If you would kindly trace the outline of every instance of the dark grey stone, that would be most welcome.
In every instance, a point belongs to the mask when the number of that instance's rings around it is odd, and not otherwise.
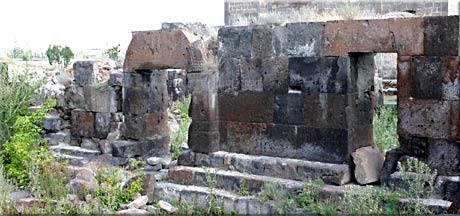
[[[252,27],[246,27],[220,27],[218,36],[219,46],[219,50],[218,55],[219,59],[228,58],[247,58],[251,57],[252,44],[253,32]]]
[[[110,131],[110,126],[111,114],[109,113],[95,113],[95,115],[94,136],[96,138],[105,139],[108,135]]]
[[[83,87],[88,86],[92,86],[90,85],[96,84],[96,74],[99,73],[98,68],[95,61],[76,61],[73,66],[74,70],[74,74],[75,82],[78,85]]]
[[[94,115],[92,112],[88,112],[80,110],[73,110],[71,115],[71,131],[72,135],[74,135],[86,137],[93,137],[95,131],[94,130]]]
[[[124,133],[124,137],[130,139],[140,140],[146,137],[146,117],[145,115],[141,115],[125,114],[124,119],[125,128]]]
[[[118,157],[127,158],[131,158],[142,155],[142,142],[122,140],[124,141],[114,141],[112,142],[112,146],[113,156]]]
[[[275,98],[274,123],[279,124],[300,125],[304,125],[304,99],[302,94],[295,94],[290,94],[280,95],[276,95]],[[306,103],[312,103],[310,100]]]
[[[230,58],[228,59],[221,59],[219,62],[219,70],[218,87],[218,91],[233,92],[241,90],[241,73],[240,60],[235,58]]]
[[[258,123],[269,123],[273,122],[274,108],[274,95],[269,92],[241,92],[235,95],[228,93],[219,93],[218,97],[218,108],[220,116],[220,120],[227,121],[245,122]]]
[[[398,148],[394,148],[396,149],[390,149],[392,150],[386,152],[386,154],[384,164],[380,174],[380,182],[384,185],[387,181],[390,175],[396,171],[397,167],[397,163],[402,156],[404,156],[404,152],[400,149]]]
[[[207,153],[214,152],[219,150],[219,132],[217,131],[212,132],[190,131],[189,133],[188,146],[196,152]]]
[[[112,72],[110,75],[108,82],[108,85],[111,86],[122,86],[123,84],[123,73],[117,72]]]
[[[314,23],[289,23],[283,26],[274,27],[273,32],[273,42],[274,52],[275,56],[282,56],[305,57],[316,57],[323,56],[325,44],[324,32],[326,23],[321,22]]]
[[[272,38],[273,27],[268,25],[263,25],[265,26],[258,26],[254,27],[252,34],[252,38],[251,57],[254,58],[268,58],[272,57],[273,53],[273,49]]]
[[[85,100],[85,106],[88,111],[97,112],[117,112],[118,104],[121,100],[120,95],[115,88],[107,86],[101,87],[84,87],[83,89]]]
[[[426,56],[459,56],[459,16],[437,16],[435,17],[424,17],[424,48]]]
[[[204,91],[215,91],[217,90],[218,80],[219,73],[187,73],[187,91],[190,93]]]
[[[169,135],[163,135],[161,136],[147,137],[144,142],[142,146],[142,154],[145,156],[162,156],[169,155],[170,152],[169,147],[170,138]]]
[[[61,122],[62,122],[60,117],[56,115],[49,115],[48,117],[47,115],[43,121],[43,125],[44,129],[50,132],[56,132],[60,130],[61,130]]]
[[[93,150],[99,150],[99,145],[93,140],[89,138],[82,138],[81,148],[83,148]]]
[[[415,68],[413,76],[411,96],[417,99],[435,99],[440,100],[442,97],[442,84],[443,78],[441,69],[442,59],[439,57],[413,57],[413,64]]]

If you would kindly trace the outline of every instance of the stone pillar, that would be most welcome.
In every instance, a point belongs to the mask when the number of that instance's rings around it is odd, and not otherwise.
[[[129,144],[136,152],[135,156],[162,156],[169,155],[169,130],[167,118],[168,93],[167,90],[167,70],[149,70],[132,73],[123,73],[123,103],[122,108],[124,115],[124,123],[125,127],[124,138],[134,141]],[[127,143],[115,143],[114,149],[118,149],[128,144]],[[121,149],[119,152],[123,152]]]

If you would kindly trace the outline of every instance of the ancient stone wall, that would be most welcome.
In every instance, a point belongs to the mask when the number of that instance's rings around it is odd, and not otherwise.
[[[330,12],[336,8],[346,4],[356,4],[367,10],[373,11],[378,14],[385,14],[391,12],[415,11],[417,15],[426,16],[443,16],[452,15],[453,11],[458,11],[458,1],[440,0],[360,0],[356,1],[340,0],[336,0],[332,1],[328,0],[319,1],[313,0],[298,0],[294,1],[290,0],[225,0],[225,24],[231,26],[236,17],[243,16],[256,16],[261,13],[276,11],[282,12],[291,10],[297,8],[314,8],[321,12],[325,11]],[[448,8],[450,8],[451,13],[448,13]]]
[[[192,115],[193,119],[189,143],[194,152],[208,153],[220,150],[245,154],[273,156],[336,163],[350,163],[350,153],[360,147],[372,145],[373,83],[375,68],[373,53],[398,53],[398,130],[402,148],[406,153],[428,161],[431,166],[438,169],[440,174],[458,174],[460,170],[459,162],[458,135],[459,115],[458,111],[460,90],[458,82],[459,16],[376,20],[334,21],[323,23],[301,23],[282,26],[224,27],[219,31],[219,57],[220,63],[217,81],[206,76],[209,87],[204,85],[204,81],[197,82],[213,96],[196,104]],[[196,123],[195,118],[203,114],[207,117]]]

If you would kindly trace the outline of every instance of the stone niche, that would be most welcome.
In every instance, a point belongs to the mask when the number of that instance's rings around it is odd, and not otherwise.
[[[398,53],[398,131],[402,149],[405,153],[427,161],[443,175],[460,175],[460,156],[458,144],[460,90],[458,71],[459,39],[459,16],[444,17],[420,17],[374,20],[336,21],[311,23],[296,23],[279,26],[224,27],[219,30],[219,72],[188,76],[188,85],[197,86],[192,99],[192,123],[189,135],[189,145],[194,152],[207,153],[220,151],[291,158],[334,163],[350,163],[350,154],[358,148],[373,145],[372,123],[373,113],[375,60],[374,53]]]

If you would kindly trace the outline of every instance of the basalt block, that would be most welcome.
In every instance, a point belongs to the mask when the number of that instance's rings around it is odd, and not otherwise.
[[[94,112],[103,112],[107,113],[112,112],[117,112],[118,104],[121,103],[121,90],[119,89],[113,88],[109,86],[105,86],[101,87],[84,87],[83,90],[85,100],[86,110]]]
[[[343,56],[355,52],[373,53],[382,52],[397,52],[400,56],[424,55],[424,39],[423,28],[424,30],[423,17],[414,18],[375,20],[355,20],[333,21],[327,22],[325,29],[325,56]]]
[[[218,39],[220,48],[218,53],[219,59],[228,58],[247,58],[251,57],[253,28],[245,26],[247,27],[223,27],[219,29]]]
[[[274,27],[273,32],[273,48],[275,57],[276,56],[303,57],[314,57],[323,56],[324,52],[324,48],[325,42],[324,34],[326,23],[322,22],[316,22],[314,23],[289,23],[284,26],[280,26]]]
[[[273,35],[273,27],[269,25],[265,25],[267,26],[255,26],[252,32],[252,38],[251,57],[254,58],[268,58],[272,57],[273,49],[273,45],[272,41]]]
[[[259,155],[261,152],[261,145],[263,137],[262,134],[263,130],[267,128],[267,124],[250,123],[232,122],[226,122],[226,146],[224,147],[227,151],[248,154]]]
[[[169,147],[170,139],[169,135],[159,135],[155,136],[147,137],[143,143],[142,148],[142,153],[145,157],[145,155],[152,156],[165,156],[170,154]]]
[[[426,56],[458,56],[460,47],[459,40],[459,21],[460,21],[458,16],[441,16],[437,17],[423,17],[424,30],[424,34],[425,40],[424,39],[425,53]]]
[[[352,86],[349,80],[351,75],[350,64],[350,59],[347,57],[323,57],[319,58],[313,57],[297,57],[289,59],[289,86],[292,88],[300,89],[305,93],[339,93],[343,94],[348,93]]]
[[[168,115],[166,111],[161,113],[151,113],[145,114],[145,116],[144,120],[146,121],[145,126],[146,124],[146,134],[149,138],[150,137],[157,135],[168,135],[169,133],[168,119]]]
[[[303,99],[303,125],[308,127],[325,128],[347,128],[349,127],[347,123],[348,122],[347,113],[348,101],[349,95],[345,94],[323,93],[315,93],[311,94],[306,94],[300,95]]]
[[[235,58],[229,58],[227,59],[221,59],[219,62],[219,71],[218,88],[219,92],[223,91],[224,92],[233,92],[241,90],[241,73],[240,60]]]
[[[219,132],[217,131],[208,132],[198,131],[189,131],[189,133],[188,146],[196,152],[204,153],[208,153],[218,151],[220,150],[219,137]]]
[[[215,91],[217,90],[218,78],[219,73],[187,73],[187,91],[190,93],[196,92],[211,91]]]
[[[267,92],[240,92],[236,94],[226,93],[219,93],[218,97],[218,101],[219,113],[220,120],[227,121],[245,122],[260,123],[268,123],[273,122],[274,104],[274,97],[271,93]]]
[[[90,86],[96,84],[97,80],[97,79],[96,75],[99,73],[99,69],[95,61],[78,61],[73,64],[74,71],[75,83],[79,86],[85,87],[86,86]]]
[[[459,136],[459,127],[460,117],[459,113],[460,107],[460,102],[456,101],[423,100],[419,99],[408,99],[404,100],[399,100],[398,105],[398,135],[410,135],[422,137],[427,137],[440,139],[457,140]]]
[[[110,131],[111,114],[109,113],[95,113],[94,116],[95,118],[94,123],[94,137],[97,138],[103,139],[107,138],[108,135]]]
[[[124,118],[125,128],[124,137],[129,139],[140,140],[146,137],[146,118],[145,114],[143,115],[125,114]]]
[[[261,155],[296,158],[298,156],[296,147],[297,143],[297,126],[285,125],[267,124],[266,129],[262,129],[262,137],[260,143]]]
[[[117,157],[126,158],[132,158],[137,156],[141,156],[143,152],[142,151],[142,143],[140,142],[134,141],[124,140],[122,141],[113,141],[112,144],[112,152],[113,156]]]
[[[189,111],[189,115],[191,116],[193,120],[202,121],[214,121],[217,119],[218,115],[218,104],[217,106],[218,99],[217,92],[213,92],[209,91],[209,92],[200,91],[198,92],[193,92],[192,94],[192,98]]]
[[[71,131],[72,135],[87,137],[93,137],[94,133],[94,115],[92,112],[88,112],[81,110],[73,110],[71,114]]]
[[[284,95],[276,95],[275,98],[274,123],[279,124],[300,125],[304,124],[304,98],[302,94],[286,94]],[[305,104],[314,104],[314,101],[309,101]],[[309,117],[312,113],[308,113]]]

